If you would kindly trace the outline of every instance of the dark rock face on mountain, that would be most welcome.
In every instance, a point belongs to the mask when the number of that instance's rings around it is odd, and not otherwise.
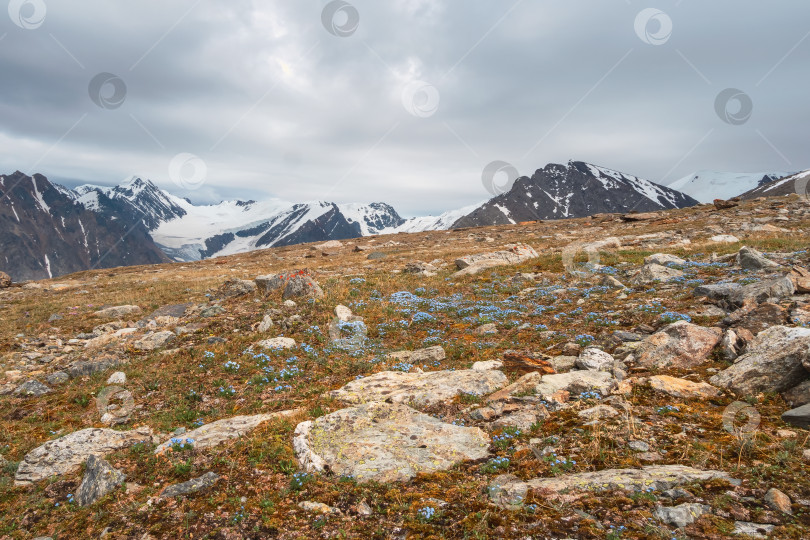
[[[302,221],[302,217],[311,210],[308,204],[296,205],[290,213],[281,220],[272,224],[256,243],[257,247],[272,246],[284,246],[316,241],[339,240],[360,237],[362,233],[359,222],[350,223],[337,206],[332,204],[332,208],[325,213],[314,219]],[[297,228],[291,233],[285,235],[285,231],[289,229],[291,224],[297,224]]]
[[[105,187],[88,185],[80,186],[74,191],[78,194],[78,200],[87,207],[109,218],[121,219],[132,224],[141,222],[147,230],[154,230],[160,223],[186,215],[186,211],[181,207],[169,196],[148,180],[144,180],[138,177],[134,177],[126,182],[114,187]]]
[[[749,200],[761,197],[773,197],[797,194],[806,198],[810,196],[810,169],[781,179],[766,182],[762,182],[755,188],[740,195],[739,197],[744,200]]]
[[[28,176],[18,171],[11,175],[0,176],[0,265],[16,281],[47,278],[87,269],[166,262],[167,258],[154,243],[143,225],[122,219],[111,219],[87,209],[77,202],[75,194],[63,187],[52,184],[42,175]]]
[[[536,171],[532,177],[522,177],[516,180],[509,192],[499,195],[454,223],[453,228],[505,224],[527,221],[584,217],[600,213],[627,212],[631,211],[646,212],[692,206],[698,204],[696,200],[682,193],[646,180],[582,162],[570,162],[566,165],[552,164]]]

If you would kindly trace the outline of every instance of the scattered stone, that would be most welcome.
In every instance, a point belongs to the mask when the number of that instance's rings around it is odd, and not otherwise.
[[[661,253],[657,253],[649,256],[644,259],[644,264],[654,264],[662,266],[666,266],[667,264],[682,265],[686,264],[686,261],[683,259],[674,255]]]
[[[465,275],[474,275],[485,269],[505,265],[512,265],[521,263],[539,256],[537,252],[531,247],[525,244],[514,244],[506,246],[504,250],[495,252],[466,256],[458,259],[454,262],[459,270],[454,274],[454,278]]]
[[[25,382],[15,389],[14,394],[24,397],[40,397],[53,391],[50,387],[36,380],[32,379]]]
[[[376,251],[368,254],[366,258],[368,259],[366,260],[377,260],[385,258],[387,254],[383,252]]]
[[[106,356],[94,361],[80,361],[73,364],[66,369],[67,373],[70,377],[75,378],[84,376],[88,376],[114,368],[121,364],[121,360],[117,357],[113,356]]]
[[[176,336],[172,331],[162,331],[148,334],[144,337],[134,343],[136,349],[150,351],[161,348],[175,340]]]
[[[756,303],[770,302],[773,303],[779,303],[782,299],[790,297],[795,291],[793,283],[788,277],[782,277],[762,281],[743,286],[730,294],[727,300],[727,306],[736,308],[743,307],[749,298]]]
[[[30,451],[20,463],[15,478],[15,485],[29,485],[35,482],[55,476],[72,473],[91,455],[101,457],[111,452],[132,446],[138,443],[150,443],[153,431],[148,427],[142,427],[135,430],[125,432],[108,429],[90,428],[77,431],[50,441]]]
[[[586,347],[577,359],[575,364],[579,369],[597,371],[609,371],[612,367],[614,360],[611,355],[595,347]]]
[[[770,508],[777,511],[788,514],[792,514],[791,501],[790,497],[781,491],[775,488],[769,489],[764,498],[765,505]]]
[[[789,278],[794,284],[795,289],[797,293],[804,294],[810,293],[810,270],[797,266],[793,266]]]
[[[699,297],[703,296],[716,301],[729,299],[728,298],[743,287],[738,283],[720,283],[718,284],[706,284],[697,286],[693,292],[694,296]]]
[[[341,388],[330,392],[329,396],[347,403],[360,403],[384,401],[395,403],[411,403],[421,406],[430,406],[451,400],[461,393],[481,396],[489,394],[505,386],[508,380],[502,372],[495,370],[471,370],[436,371],[421,373],[405,373],[398,371],[383,371],[358,380],[351,381]]]
[[[735,527],[732,534],[750,536],[756,538],[768,538],[775,528],[774,525],[739,521],[735,521]]]
[[[740,198],[733,198],[735,199],[728,200],[718,199],[714,199],[713,203],[716,209],[719,210],[730,209],[739,206]]]
[[[810,380],[807,380],[792,388],[782,393],[782,396],[788,404],[795,408],[805,404],[810,403]]]
[[[274,326],[274,321],[270,315],[264,315],[262,320],[257,327],[257,332],[264,333]]]
[[[311,513],[326,515],[331,514],[339,514],[340,510],[336,508],[327,505],[323,503],[308,501],[303,501],[298,503],[299,508]]]
[[[639,364],[648,367],[662,367],[691,368],[702,364],[722,338],[722,330],[715,328],[706,328],[683,321],[679,321],[667,326],[662,330],[644,339],[637,349],[637,356]]]
[[[505,474],[495,477],[486,490],[491,503],[502,508],[513,510],[517,510],[523,507],[528,493],[529,488],[527,484],[514,475],[510,474]]]
[[[788,311],[780,305],[769,302],[764,302],[758,305],[753,300],[747,300],[741,308],[735,311],[721,322],[725,326],[731,326],[748,331],[747,333],[756,334],[772,326],[781,325],[785,324],[788,319]]]
[[[718,389],[706,383],[700,382],[694,382],[669,376],[661,375],[655,376],[649,378],[650,385],[654,390],[671,396],[684,399],[713,398],[719,397],[721,393]]]
[[[416,365],[445,361],[446,355],[445,351],[441,346],[438,345],[412,351],[400,351],[391,353],[387,356],[392,360],[399,362],[404,362]]]
[[[736,259],[738,265],[744,270],[758,271],[759,270],[772,270],[780,267],[780,265],[768,259],[760,252],[752,248],[745,246],[743,246],[737,254]]]
[[[290,349],[296,346],[296,342],[293,338],[283,337],[278,337],[270,339],[261,341],[256,344],[258,346],[267,349]]]
[[[650,212],[630,212],[632,213],[625,214],[621,216],[621,220],[628,222],[634,222],[654,220],[661,217],[658,213]]]
[[[607,287],[611,289],[621,290],[627,288],[626,285],[613,276],[607,275],[603,275],[599,281],[599,285]]]
[[[334,475],[350,475],[359,482],[373,481],[382,482],[407,481],[418,473],[445,470],[465,460],[483,459],[488,455],[489,437],[478,428],[463,427],[444,423],[437,419],[414,410],[404,405],[375,402],[340,410],[314,420],[301,423],[296,427],[293,445],[301,466],[308,472],[321,472],[328,469]]]
[[[680,465],[653,465],[637,469],[614,469],[565,475],[551,478],[537,478],[526,482],[529,488],[536,490],[548,498],[568,498],[572,492],[592,492],[618,490],[641,491],[662,491],[693,482],[707,482],[715,480],[723,480],[734,482],[725,471],[702,470]]]
[[[46,376],[45,378],[47,383],[53,385],[57,385],[62,384],[68,381],[70,377],[68,374],[62,371],[57,371]]]
[[[632,450],[638,452],[647,452],[651,449],[648,443],[641,441],[633,440],[635,441],[629,441],[627,446]]]
[[[356,508],[357,513],[362,516],[369,516],[373,514],[373,511],[369,504],[365,501],[361,501]]]
[[[480,326],[474,329],[473,333],[477,335],[483,335],[494,334],[498,333],[497,325],[494,323],[487,323]]]
[[[618,416],[619,412],[614,408],[604,404],[600,404],[590,408],[579,411],[577,416],[588,421],[584,425],[592,425],[600,422],[604,420]]]
[[[746,347],[748,342],[752,340],[753,336],[750,331],[740,331],[740,332],[730,329],[725,331],[720,344],[720,354],[725,360],[734,361],[743,352]]]
[[[537,423],[542,418],[546,417],[547,413],[541,405],[539,408],[534,408],[533,410],[525,409],[507,414],[499,418],[492,423],[493,429],[500,429],[510,427],[514,427],[524,431],[529,431],[533,425]]]
[[[710,238],[711,241],[717,243],[737,243],[741,240],[735,236],[731,235],[716,235]]]
[[[305,275],[296,275],[288,279],[284,287],[282,298],[285,300],[296,298],[306,298],[304,297],[321,298],[324,296],[324,292],[316,281],[311,276]]]
[[[274,419],[289,417],[300,412],[296,409],[273,413],[248,416],[238,416],[226,419],[222,419],[202,426],[184,434],[183,440],[192,440],[193,449],[202,450],[217,446],[229,440],[241,437],[261,424]],[[155,450],[155,454],[163,453],[173,446],[174,442],[170,439],[160,444]]]
[[[550,400],[560,391],[565,391],[572,395],[578,395],[588,391],[597,391],[603,396],[608,394],[616,387],[617,382],[610,373],[601,371],[575,371],[571,372],[549,375],[543,375],[540,380],[534,387],[534,392],[543,399]]]
[[[503,352],[503,363],[507,370],[516,372],[525,373],[535,371],[545,374],[552,374],[557,372],[552,364],[548,361],[550,359],[543,355],[538,355],[535,353],[508,350]]]
[[[0,271],[0,289],[4,289],[10,287],[12,283],[12,280],[10,276],[4,272]]]
[[[217,304],[206,307],[200,313],[200,317],[205,318],[210,318],[215,317],[221,315],[225,313],[225,308],[218,304]]]
[[[295,301],[291,300],[287,299],[289,300],[284,300],[283,305],[286,307],[290,308],[294,308],[298,305],[297,304]]]
[[[760,392],[782,392],[790,389],[807,379],[808,373],[801,363],[806,362],[810,365],[810,329],[793,327],[775,326],[762,332],[749,344],[747,352],[738,358],[735,364],[712,377],[709,382],[715,386],[728,389],[740,395],[754,395]]]
[[[119,371],[113,373],[107,380],[107,384],[125,384],[127,380],[126,373]]]
[[[682,271],[657,264],[645,264],[636,276],[631,279],[631,283],[638,285],[642,285],[657,282],[666,282],[674,278],[682,277],[684,275]]]
[[[806,429],[810,429],[810,403],[809,403],[785,412],[781,417],[784,422],[794,426]]]
[[[227,279],[217,291],[214,297],[217,298],[233,298],[255,293],[257,289],[257,284],[252,281],[239,279]]]
[[[343,322],[347,322],[351,320],[353,316],[351,309],[343,305],[336,306],[334,311],[336,316],[338,320]]]
[[[437,268],[433,265],[425,262],[418,261],[416,262],[411,262],[406,264],[403,270],[403,273],[410,274],[426,276],[426,277],[435,276],[437,272]]]
[[[76,493],[75,499],[79,506],[86,506],[92,504],[112,491],[124,482],[126,477],[123,473],[115,469],[105,460],[94,455],[90,455],[87,459],[84,475],[81,483]]]
[[[140,314],[141,312],[141,307],[134,305],[124,305],[122,306],[111,307],[94,312],[94,316],[102,318],[116,319],[133,315]]]
[[[707,505],[695,503],[685,503],[674,507],[664,507],[660,506],[655,509],[654,516],[661,521],[667,524],[678,528],[682,528],[695,522],[700,516],[711,512],[711,507]]]
[[[213,472],[208,472],[199,477],[182,483],[167,486],[160,494],[160,498],[169,498],[183,495],[187,495],[208,489],[214,486],[221,477]]]
[[[501,369],[504,364],[502,361],[496,360],[491,360],[487,361],[480,361],[473,363],[471,369],[478,371],[495,370]]]

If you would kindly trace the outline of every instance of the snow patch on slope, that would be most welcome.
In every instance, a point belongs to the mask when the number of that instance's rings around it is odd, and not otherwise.
[[[730,199],[758,187],[765,176],[773,178],[781,178],[795,174],[790,172],[741,173],[703,170],[689,175],[670,183],[667,187],[680,191],[703,203],[710,203],[715,199]]]

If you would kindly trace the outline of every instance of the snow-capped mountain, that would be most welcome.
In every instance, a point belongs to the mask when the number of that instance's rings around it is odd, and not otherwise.
[[[142,221],[147,229],[152,230],[164,222],[185,215],[186,211],[179,202],[186,202],[160,189],[150,181],[134,176],[114,187],[99,186],[87,184],[78,187],[74,190],[78,195],[77,200],[88,209],[117,218],[121,217],[130,222]]]
[[[536,171],[532,177],[522,177],[516,180],[509,192],[497,196],[454,223],[453,228],[514,223],[525,221],[584,217],[599,213],[638,211],[643,212],[686,207],[698,204],[696,200],[677,191],[637,177],[582,162],[570,161],[567,165],[551,164]]]
[[[416,217],[408,219],[393,232],[414,233],[435,230],[445,230],[450,228],[456,221],[470,213],[485,203],[483,202],[463,207],[459,209],[447,211],[438,216],[428,216]]]
[[[337,240],[394,232],[398,226],[405,222],[392,207],[383,203],[339,205],[327,202],[314,202],[294,204],[276,199],[260,202],[229,201],[209,206],[196,206],[181,200],[185,215],[164,222],[152,231],[153,238],[169,255],[178,260],[191,260],[239,253],[269,247],[316,241]]]
[[[741,199],[748,200],[760,197],[770,197],[790,195],[795,193],[805,197],[810,197],[810,169],[769,183],[760,185],[740,195]]]
[[[28,176],[18,171],[10,175],[0,175],[0,269],[8,273],[16,281],[32,279],[44,279],[91,268],[105,268],[118,266],[168,262],[168,258],[153,242],[145,227],[120,219],[109,219],[100,213],[89,210],[77,201],[79,195],[65,187],[53,184],[41,175]]]
[[[730,199],[748,191],[767,184],[775,180],[794,174],[790,172],[744,173],[713,171],[704,170],[686,176],[667,185],[671,189],[677,190],[703,203],[710,203],[715,199]]]

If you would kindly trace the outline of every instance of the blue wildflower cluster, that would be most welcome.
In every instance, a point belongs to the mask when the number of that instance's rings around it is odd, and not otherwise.
[[[590,344],[596,340],[592,335],[586,334],[579,334],[575,336],[574,341],[578,344],[584,347]]]
[[[679,408],[676,406],[668,405],[664,405],[666,406],[658,407],[656,410],[657,413],[663,415],[670,414],[675,412],[679,412]]]
[[[507,469],[510,464],[509,458],[500,456],[490,459],[482,468],[483,472],[490,473],[500,470]]]
[[[436,320],[434,316],[426,312],[420,311],[413,315],[412,320],[411,319],[412,324],[420,324],[432,322]]]
[[[601,394],[596,391],[587,391],[580,393],[577,397],[578,399],[583,400],[593,399],[594,400],[601,400],[602,398]]]
[[[241,367],[241,365],[235,361],[229,360],[224,363],[223,366],[226,372],[234,373],[238,372]]]
[[[187,439],[179,438],[171,438],[170,441],[172,444],[172,450],[178,451],[186,449],[187,444],[189,449],[193,448],[193,445],[195,441],[193,438],[185,438]]]
[[[366,283],[365,279],[360,277],[356,277],[349,280],[349,284],[356,285]]]
[[[220,386],[218,390],[219,394],[225,397],[232,397],[236,392],[233,386],[232,385],[227,387]]]
[[[670,311],[668,311],[661,314],[659,318],[662,322],[667,323],[673,323],[678,321],[682,321],[691,322],[692,318],[688,315]]]
[[[391,371],[392,370],[406,372],[406,373],[410,371],[414,368],[413,364],[412,364],[405,362],[401,362],[390,366]]]
[[[418,517],[420,521],[426,522],[430,521],[435,517],[436,511],[433,507],[428,506],[426,507],[420,508],[417,512]]]
[[[300,490],[307,483],[313,480],[313,476],[309,473],[303,472],[297,472],[292,475],[290,483],[290,488],[295,491]]]

